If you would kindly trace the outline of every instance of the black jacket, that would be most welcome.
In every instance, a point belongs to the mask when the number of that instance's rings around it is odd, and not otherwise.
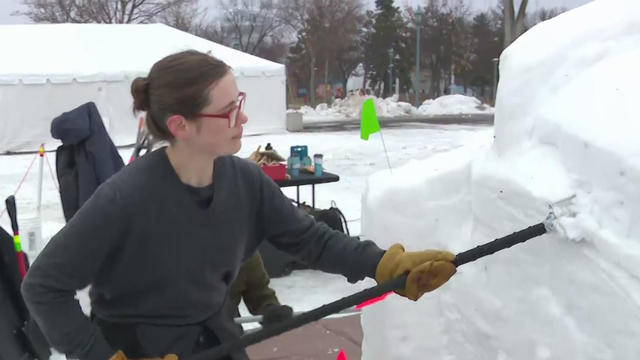
[[[62,141],[63,145],[56,150],[56,167],[65,219],[68,221],[80,207],[93,193],[98,186],[124,166],[123,160],[118,153],[104,126],[96,105],[92,102],[88,102],[55,118],[51,125],[51,133],[53,137]]]

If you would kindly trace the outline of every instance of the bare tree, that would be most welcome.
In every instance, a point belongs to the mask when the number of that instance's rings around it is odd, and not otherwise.
[[[459,0],[431,0],[425,8],[421,26],[424,34],[421,38],[421,56],[431,72],[429,95],[434,98],[440,96],[444,90],[450,87],[451,73],[463,75],[471,66],[473,40],[467,21],[469,10],[465,3]]]
[[[62,23],[66,22],[75,23],[145,23],[152,22],[164,13],[173,8],[188,3],[193,3],[197,0],[22,0],[27,11],[19,11],[14,14],[26,16],[36,23]]]
[[[518,38],[523,33],[526,31],[526,19],[525,14],[528,0],[522,0],[516,17],[513,0],[503,0],[504,18],[504,31],[505,29],[504,44],[505,48]]]
[[[361,1],[355,0],[348,1],[334,0],[314,0],[308,14],[307,24],[314,23],[312,27],[315,34],[311,38],[314,43],[313,48],[316,52],[316,57],[323,61],[324,81],[325,87],[329,82],[329,69],[337,69],[341,74],[341,79],[346,90],[346,79],[359,63],[361,57],[357,55],[362,51],[358,44],[364,17]],[[325,91],[325,103],[330,103],[329,91]],[[313,21],[314,18],[321,21]]]
[[[456,74],[466,74],[472,67],[471,62],[473,58],[473,35],[471,29],[470,9],[463,0],[454,0],[451,8],[454,19],[454,25],[451,37],[451,66],[448,70],[448,75],[446,78],[447,86],[450,90],[453,85],[451,81]]]
[[[282,26],[281,18],[279,16],[278,9],[271,0],[220,0],[220,7],[223,11],[220,27],[220,31],[230,34],[233,39],[233,46],[243,51],[251,54],[255,54],[259,51],[260,47],[267,44],[274,38],[278,37],[278,32]]]
[[[180,30],[191,33],[198,36],[203,33],[208,26],[206,14],[207,8],[199,8],[197,1],[188,1],[170,8],[158,17],[159,21],[165,24]]]
[[[234,36],[227,26],[225,26],[219,21],[214,21],[208,20],[200,25],[197,30],[194,34],[201,37],[223,45],[229,46],[233,46],[233,40]]]
[[[313,0],[282,0],[277,3],[277,13],[280,20],[284,26],[288,28],[288,30],[295,34],[302,30],[305,24],[309,11],[313,4]]]
[[[411,32],[401,9],[396,6],[393,0],[378,0],[375,10],[367,12],[367,16],[361,36],[364,52],[362,59],[365,75],[363,82],[363,87],[368,83],[383,96],[392,94],[393,72],[403,85],[409,83],[408,70],[413,62],[415,40],[411,41]]]
[[[472,35],[473,43],[471,54],[471,69],[462,76],[465,81],[465,86],[470,85],[477,93],[474,95],[482,98],[493,99],[493,93],[489,94],[488,91],[492,83],[492,78],[494,71],[495,64],[492,59],[498,58],[503,48],[502,34],[504,32],[501,26],[502,22],[502,15],[494,16],[493,11],[489,11],[479,13],[473,18],[470,30]]]
[[[340,71],[339,68],[345,68],[341,71],[350,73],[357,64],[353,60],[354,51],[350,48],[358,39],[360,28],[363,22],[362,5],[359,1],[326,0],[294,1],[296,6],[286,10],[290,17],[287,25],[292,29],[300,25],[296,22],[302,19],[302,27],[298,32],[298,38],[296,44],[291,48],[290,65],[294,67],[293,72],[308,77],[309,81],[308,85],[311,105],[315,105],[316,70],[322,69],[324,76],[324,83],[328,84],[329,72]],[[327,94],[324,100],[328,100]]]
[[[303,56],[303,50],[296,41],[296,35],[299,41],[304,38],[301,36],[307,14],[313,0],[283,0],[276,2],[277,11],[277,15],[283,26],[281,30],[282,34],[281,40],[286,41],[289,37],[294,45],[290,47],[287,52],[286,69],[288,87],[290,97],[295,94],[296,86],[297,82],[304,78],[309,78],[302,74],[308,74],[307,69],[303,69],[296,60]],[[295,55],[292,51],[294,48],[299,49],[300,53]],[[311,91],[308,92],[311,96]]]
[[[550,19],[555,17],[560,14],[565,12],[569,9],[563,7],[555,8],[541,8],[535,11],[534,13],[527,17],[527,25],[531,27],[539,23]]]
[[[264,45],[259,48],[255,55],[268,60],[280,63],[285,63],[289,46],[289,43],[279,39],[272,39],[269,43]]]

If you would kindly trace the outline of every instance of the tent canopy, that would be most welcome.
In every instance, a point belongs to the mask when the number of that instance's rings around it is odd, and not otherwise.
[[[166,55],[188,49],[193,49],[203,52],[208,52],[233,67],[235,76],[280,76],[283,71],[283,65],[276,63],[221,45],[162,24],[34,24],[32,25],[8,25],[0,26],[0,37],[3,42],[4,54],[0,58],[0,84],[15,84],[19,82],[26,84],[56,83],[110,81],[119,81],[146,75],[153,64]]]
[[[245,126],[245,134],[284,131],[286,118],[285,70],[283,65],[235,50],[162,24],[31,24],[27,25],[0,25],[0,37],[3,41],[3,50],[0,59],[0,153],[10,151],[36,150],[41,142],[55,147],[58,142],[50,137],[49,126],[53,118],[90,100],[96,103],[110,135],[118,146],[135,142],[137,122],[132,112],[131,81],[137,76],[146,76],[154,63],[169,54],[190,49],[208,52],[231,66],[240,90],[247,92],[246,112],[250,120]]]

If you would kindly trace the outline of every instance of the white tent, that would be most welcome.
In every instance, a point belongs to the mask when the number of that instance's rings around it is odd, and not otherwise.
[[[247,93],[246,109],[249,121],[245,126],[245,134],[252,134],[279,131],[285,128],[286,114],[285,75],[284,66],[212,42],[161,24],[39,24],[35,25],[0,25],[0,38],[2,42],[0,49],[0,153],[11,151],[37,150],[40,143],[46,143],[49,149],[59,144],[50,134],[50,123],[53,118],[88,101],[96,102],[109,134],[117,145],[132,144],[135,140],[138,122],[132,111],[131,82],[136,76],[145,76],[156,61],[169,54],[188,49],[211,53],[232,67],[240,89]]]

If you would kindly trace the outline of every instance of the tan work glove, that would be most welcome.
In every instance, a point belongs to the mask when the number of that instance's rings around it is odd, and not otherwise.
[[[161,358],[157,357],[153,358],[146,358],[130,359],[120,350],[109,359],[110,360],[178,360],[178,359],[177,355],[173,354],[168,354]]]
[[[376,281],[381,284],[407,273],[409,274],[404,288],[395,292],[410,299],[416,301],[425,293],[434,290],[442,285],[456,272],[456,268],[453,262],[456,256],[448,251],[432,250],[428,250],[416,252],[406,252],[403,246],[399,244],[393,244],[386,252],[378,264],[376,271]]]

